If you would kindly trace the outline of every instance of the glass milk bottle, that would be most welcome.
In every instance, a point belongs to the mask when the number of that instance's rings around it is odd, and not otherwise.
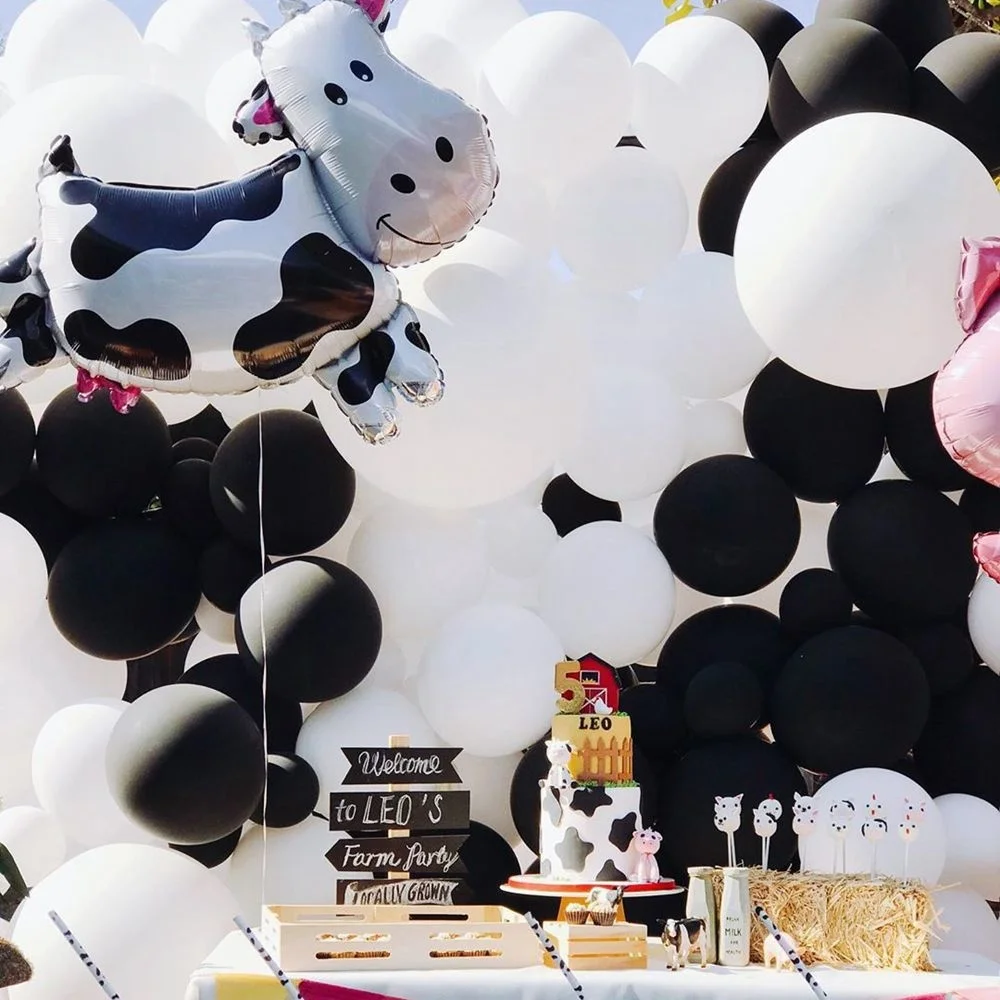
[[[718,960],[717,939],[718,928],[713,881],[713,867],[692,867],[688,869],[689,883],[686,908],[686,916],[690,918],[699,918],[705,921],[705,961],[713,965]]]
[[[724,966],[741,967],[749,965],[750,953],[751,909],[748,880],[748,870],[744,868],[723,868],[724,877],[719,924],[719,936],[718,941],[719,963]]]

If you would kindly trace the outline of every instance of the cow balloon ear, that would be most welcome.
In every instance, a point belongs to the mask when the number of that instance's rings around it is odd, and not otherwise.
[[[307,0],[278,0],[278,10],[286,22],[294,18],[306,13],[311,9]]]
[[[263,43],[272,35],[272,30],[266,25],[260,22],[250,19],[242,19],[242,25],[251,42],[255,56],[260,57],[263,50]]]

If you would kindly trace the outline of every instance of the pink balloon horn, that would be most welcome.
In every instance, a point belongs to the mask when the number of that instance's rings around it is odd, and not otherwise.
[[[986,574],[996,582],[1000,583],[1000,533],[996,532],[976,534],[973,540],[973,551],[976,561]]]

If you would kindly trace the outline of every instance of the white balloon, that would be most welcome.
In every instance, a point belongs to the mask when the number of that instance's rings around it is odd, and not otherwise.
[[[1000,674],[1000,585],[984,574],[980,574],[973,588],[968,607],[967,618],[970,635],[974,646],[985,664],[995,673]]]
[[[386,42],[393,55],[420,76],[441,88],[453,91],[470,103],[475,104],[478,91],[478,77],[467,53],[463,52],[455,43],[440,35],[431,33],[418,33],[401,30],[396,30],[387,34]]]
[[[1000,962],[1000,925],[989,904],[974,890],[966,888],[951,888],[933,892],[933,904],[938,916],[938,925],[933,929],[935,947],[950,950],[981,955],[996,962]]]
[[[391,735],[408,735],[412,746],[438,746],[440,740],[415,705],[401,693],[363,684],[343,697],[322,703],[304,722],[296,743],[296,754],[308,761],[316,772],[320,782],[321,800],[330,792],[341,788],[349,766],[340,748],[346,746],[388,746]]]
[[[563,659],[563,649],[556,635],[539,617],[522,608],[497,604],[483,604],[452,617],[427,644],[417,675],[418,702],[427,719],[445,741],[478,756],[493,757],[510,755],[536,742],[550,726],[554,703],[553,680],[555,665]]]
[[[36,738],[47,720],[60,709],[87,699],[104,697],[121,699],[126,683],[126,664],[94,659],[70,646],[56,630],[47,615],[42,615],[31,630],[19,641],[0,650],[0,684],[5,692],[0,702],[0,729],[3,733],[3,751],[0,755],[0,787],[5,805],[37,804],[32,787],[31,759]]]
[[[636,133],[645,146],[679,166],[715,159],[719,162],[738,148],[758,126],[766,107],[769,77],[765,60],[755,40],[740,27],[723,19],[694,17],[675,22],[658,31],[640,51],[634,66],[635,97],[632,118]]]
[[[6,145],[0,164],[0,245],[6,250],[18,247],[37,235],[39,212],[35,191],[39,166],[55,135],[70,134],[81,171],[108,181],[174,186],[207,184],[231,176],[234,164],[223,143],[203,118],[173,94],[151,84],[134,79],[123,85],[122,78],[104,75],[73,78],[48,85],[19,100],[4,117],[5,133],[18,139]]]
[[[14,101],[7,87],[0,81],[0,116],[2,116],[9,108],[13,106]]]
[[[230,931],[237,904],[231,893],[211,871],[179,852],[137,844],[114,844],[91,850],[70,860],[33,888],[16,921],[13,940],[32,961],[35,976],[16,990],[21,1000],[96,1000],[103,995],[87,968],[51,922],[48,913],[55,909],[100,964],[100,969],[122,995],[150,1000],[175,1000],[184,995],[192,972]],[[148,947],[151,930],[157,935],[158,946]]]
[[[855,806],[855,828],[846,841],[846,872],[870,873],[872,865],[872,845],[861,837],[860,830],[865,803],[875,794],[884,808],[889,833],[877,846],[877,873],[903,877],[905,860],[907,877],[932,886],[939,884],[945,862],[946,846],[944,821],[940,811],[930,796],[915,782],[899,773],[879,768],[862,768],[838,775],[822,786],[814,798],[819,814],[814,834],[798,839],[803,870],[831,873],[838,844],[831,836],[827,825],[830,805],[841,800],[850,800]],[[906,798],[914,805],[926,803],[926,810],[917,838],[910,843],[907,860],[903,841],[897,834],[903,815]]]
[[[235,615],[227,613],[218,608],[203,595],[195,611],[195,619],[201,632],[207,635],[218,644],[228,646],[235,646]]]
[[[110,0],[35,0],[26,6],[11,28],[4,56],[4,78],[13,98],[20,100],[30,93],[54,82],[92,74],[112,75],[145,81],[147,69],[142,40],[134,24],[124,12]],[[119,79],[119,87],[128,88],[131,84]]]
[[[674,262],[658,281],[644,290],[640,306],[640,332],[647,357],[683,396],[701,399],[714,399],[729,396],[748,384],[768,361],[769,351],[750,323],[740,302],[732,258],[724,254],[703,252],[684,255]]]
[[[45,810],[30,806],[15,806],[0,811],[0,842],[10,851],[28,887],[36,885],[65,861],[67,852],[66,838],[57,820]]]
[[[662,375],[641,367],[610,363],[594,367],[579,387],[576,402],[577,424],[565,433],[558,455],[560,463],[572,480],[591,494],[610,500],[642,499],[662,490],[680,469],[686,452],[687,412],[682,399]]]
[[[128,820],[111,795],[104,758],[112,730],[128,706],[122,701],[115,704],[84,703],[67,707],[55,713],[43,726],[35,743],[32,756],[32,775],[35,792],[41,805],[59,824],[65,836],[86,847],[97,847],[112,843],[154,843],[155,839]]]
[[[555,201],[553,220],[556,249],[573,272],[592,286],[612,292],[625,292],[643,287],[678,255],[685,241],[689,220],[686,196],[678,176],[668,163],[639,147],[616,148],[566,184]]]
[[[633,663],[665,637],[673,619],[675,590],[673,573],[654,542],[633,527],[613,522],[596,522],[580,527],[560,540],[542,573],[539,604],[541,617],[555,630],[570,657],[592,653],[617,667]]]
[[[989,900],[1000,900],[1000,812],[990,803],[971,795],[952,793],[939,796],[935,800],[944,821],[947,851],[945,865],[941,877],[942,884],[958,883]]]
[[[241,23],[244,18],[260,22],[265,19],[250,5],[242,0],[165,0],[154,13],[143,36],[148,47],[154,47],[166,53],[168,58],[162,65],[174,59],[177,70],[169,80],[181,95],[195,107],[202,109],[207,87],[220,66],[233,56],[250,49],[250,42]]]
[[[548,11],[522,20],[504,34],[483,58],[479,105],[488,117],[503,168],[507,163],[520,169],[540,171],[540,175],[558,181],[567,173],[580,170],[614,148],[628,127],[632,96],[631,69],[627,53],[613,32],[600,22],[573,11]]]
[[[48,404],[63,390],[75,384],[77,370],[71,365],[66,363],[61,365],[53,365],[35,378],[21,385],[17,390],[28,404],[37,426],[41,419]]]
[[[470,62],[475,62],[508,30],[528,16],[519,0],[490,0],[489,4],[478,0],[409,0],[400,13],[398,32],[405,35],[436,34],[447,39],[459,49]]]
[[[247,99],[262,76],[259,62],[251,50],[247,50],[234,55],[221,64],[208,83],[204,98],[204,114],[209,123],[226,145],[240,170],[247,171],[266,164],[279,155],[282,147],[276,149],[273,143],[263,143],[253,146],[243,141],[233,130],[233,122],[237,108]]]
[[[531,506],[524,503],[501,504],[484,514],[484,521],[491,565],[498,573],[517,579],[532,577],[538,574],[559,538],[553,523],[537,505]]]
[[[215,397],[210,401],[221,414],[229,427],[233,428],[242,421],[263,411],[283,409],[302,410],[312,401],[312,387],[310,379],[303,379],[290,384],[257,389],[249,392]]]
[[[364,685],[399,691],[403,690],[408,671],[408,661],[400,645],[393,639],[384,635],[379,653],[371,669],[359,686]]]
[[[323,425],[345,459],[365,479],[387,493],[417,505],[452,510],[482,506],[505,499],[535,483],[553,465],[556,438],[579,387],[563,376],[574,351],[573,343],[557,324],[550,323],[553,279],[542,259],[499,233],[478,227],[459,245],[431,263],[398,272],[404,298],[416,309],[424,331],[444,370],[448,388],[440,405],[424,409],[406,407],[400,435],[389,448],[372,448],[358,436],[328,394],[318,390],[313,398]]]
[[[211,403],[208,399],[193,393],[179,393],[151,391],[145,393],[148,400],[154,403],[168,424],[178,424],[190,419],[203,411]],[[67,375],[69,379],[74,375]]]
[[[538,177],[505,168],[495,194],[494,202],[479,226],[502,234],[532,250],[548,254],[553,242],[552,209],[550,198],[545,186]]]
[[[44,557],[35,539],[26,528],[9,516],[0,514],[0,645],[8,644],[26,634],[46,610],[46,596],[48,581],[48,572]]]
[[[470,818],[491,828],[502,836],[510,843],[516,843],[519,838],[511,815],[509,791],[515,770],[521,759],[520,753],[496,757],[478,757],[463,751],[455,760],[455,769],[460,777],[463,785],[470,793]]]
[[[726,454],[744,455],[747,448],[742,415],[738,409],[730,403],[722,400],[706,400],[692,407],[688,412],[687,425],[687,446],[684,462],[689,465],[708,457]]]
[[[963,237],[1000,230],[1000,201],[990,175],[974,155],[956,139],[922,122],[889,114],[865,113],[830,119],[793,138],[765,167],[751,189],[740,216],[734,250],[737,287],[746,313],[760,336],[778,357],[805,374],[834,385],[861,389],[886,388],[911,383],[936,371],[951,355],[963,336],[953,310],[957,263]]]
[[[392,636],[426,635],[435,630],[450,614],[476,603],[485,586],[489,567],[485,534],[475,518],[466,513],[436,511],[399,505],[386,508],[371,515],[360,527],[351,544],[347,565],[363,578],[377,599],[386,633]]]
[[[185,662],[185,669],[189,669],[195,664],[218,655],[237,653],[235,642],[220,642],[204,632],[199,632],[189,648]]]

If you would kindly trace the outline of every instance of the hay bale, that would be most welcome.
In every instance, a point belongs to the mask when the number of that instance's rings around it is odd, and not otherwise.
[[[930,890],[922,884],[880,876],[876,881],[864,874],[837,875],[770,871],[750,867],[748,881],[752,904],[762,906],[781,930],[788,932],[794,939],[805,963],[856,967],[868,970],[936,971],[930,959],[931,934],[937,923]],[[752,920],[751,962],[763,961],[763,935],[759,922]],[[717,905],[721,905],[723,879],[722,869],[716,869],[712,875]]]

